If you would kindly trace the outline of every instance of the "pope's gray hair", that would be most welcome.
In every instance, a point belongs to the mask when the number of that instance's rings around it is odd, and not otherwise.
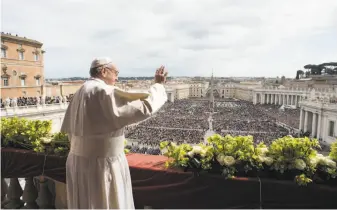
[[[90,72],[89,72],[91,77],[98,77],[100,74],[102,70],[106,65],[102,65],[104,66],[101,66],[90,68]]]

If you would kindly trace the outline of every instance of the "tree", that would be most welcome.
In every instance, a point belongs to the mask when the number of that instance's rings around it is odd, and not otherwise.
[[[329,63],[324,63],[317,65],[321,68],[324,69],[325,74],[333,75],[337,73],[336,71],[337,67],[337,62],[327,62]]]
[[[318,65],[308,64],[304,66],[304,68],[310,70],[310,75],[321,75],[322,73],[323,68],[324,70],[324,66]]]
[[[301,77],[300,76],[302,77],[304,73],[302,70],[297,70],[296,78],[297,80]]]
[[[305,77],[308,78],[310,77],[310,71],[306,71],[305,73]]]

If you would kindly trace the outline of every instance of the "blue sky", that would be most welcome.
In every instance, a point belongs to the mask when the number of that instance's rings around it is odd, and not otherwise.
[[[120,76],[152,76],[155,68],[162,64],[167,67],[171,76],[209,76],[213,67],[215,76],[261,76],[272,77],[281,76],[294,77],[297,69],[302,69],[305,64],[315,64],[332,61],[337,61],[337,0],[288,0],[278,1],[263,0],[146,0],[142,1],[132,0],[60,0],[56,1],[36,0],[2,0],[2,31],[38,40],[44,43],[45,55],[45,72],[47,77],[57,77],[88,76],[90,62],[94,57],[109,56],[121,71]]]

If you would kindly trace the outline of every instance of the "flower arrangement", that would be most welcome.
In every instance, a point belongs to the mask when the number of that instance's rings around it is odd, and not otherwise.
[[[188,144],[184,144],[178,145],[173,142],[164,141],[160,143],[160,148],[164,156],[170,157],[169,161],[165,162],[167,167],[183,167],[187,169],[195,169],[198,171],[211,169],[211,162],[213,158],[213,148],[202,143],[198,145],[192,146]]]
[[[67,134],[60,132],[52,134],[50,133],[51,131],[52,121],[28,120],[24,118],[19,118],[15,117],[13,118],[1,118],[1,147],[12,147],[16,148],[32,150],[36,152],[51,154],[63,155],[64,156],[68,155],[70,145]],[[126,153],[130,152],[126,149],[124,149],[125,154]],[[125,140],[124,144],[126,145],[127,141]]]
[[[328,175],[323,179],[336,178],[336,149],[337,142],[332,145],[330,155],[326,156],[317,153],[317,149],[321,147],[316,139],[302,138],[294,138],[290,136],[286,136],[275,140],[269,147],[262,143],[254,145],[253,136],[237,136],[235,137],[228,135],[224,137],[216,134],[208,138],[208,144],[201,144],[194,146],[187,144],[176,145],[174,142],[161,142],[160,148],[164,155],[169,158],[166,164],[167,167],[181,167],[187,170],[193,170],[199,172],[211,172],[220,173],[227,178],[232,178],[237,175],[257,176],[263,173],[269,173],[274,176],[277,174],[281,177],[286,174],[285,179],[290,178],[300,185],[306,185],[312,182],[318,172],[323,172]]]
[[[216,157],[217,163],[221,165],[220,169],[223,175],[229,178],[233,177],[235,173],[241,171],[246,173],[254,169],[254,168],[258,169],[262,167],[262,164],[258,160],[259,157],[262,161],[264,151],[262,149],[266,148],[262,143],[259,147],[259,150],[255,150],[252,136],[239,136],[233,137],[229,135],[223,137],[217,134],[207,139],[210,144],[214,149],[214,154]]]

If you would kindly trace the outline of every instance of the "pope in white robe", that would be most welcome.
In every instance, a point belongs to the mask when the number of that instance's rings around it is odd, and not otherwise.
[[[71,146],[66,165],[67,203],[69,209],[135,209],[134,205],[130,173],[128,163],[124,151],[124,127],[131,124],[141,121],[149,117],[154,113],[167,101],[167,97],[165,89],[162,83],[165,82],[167,73],[163,67],[159,68],[156,73],[155,78],[156,83],[150,87],[148,95],[128,93],[113,86],[118,77],[118,71],[109,58],[97,58],[92,62],[90,70],[91,78],[83,84],[81,88],[74,94],[66,112],[62,126],[61,131],[68,134]]]

